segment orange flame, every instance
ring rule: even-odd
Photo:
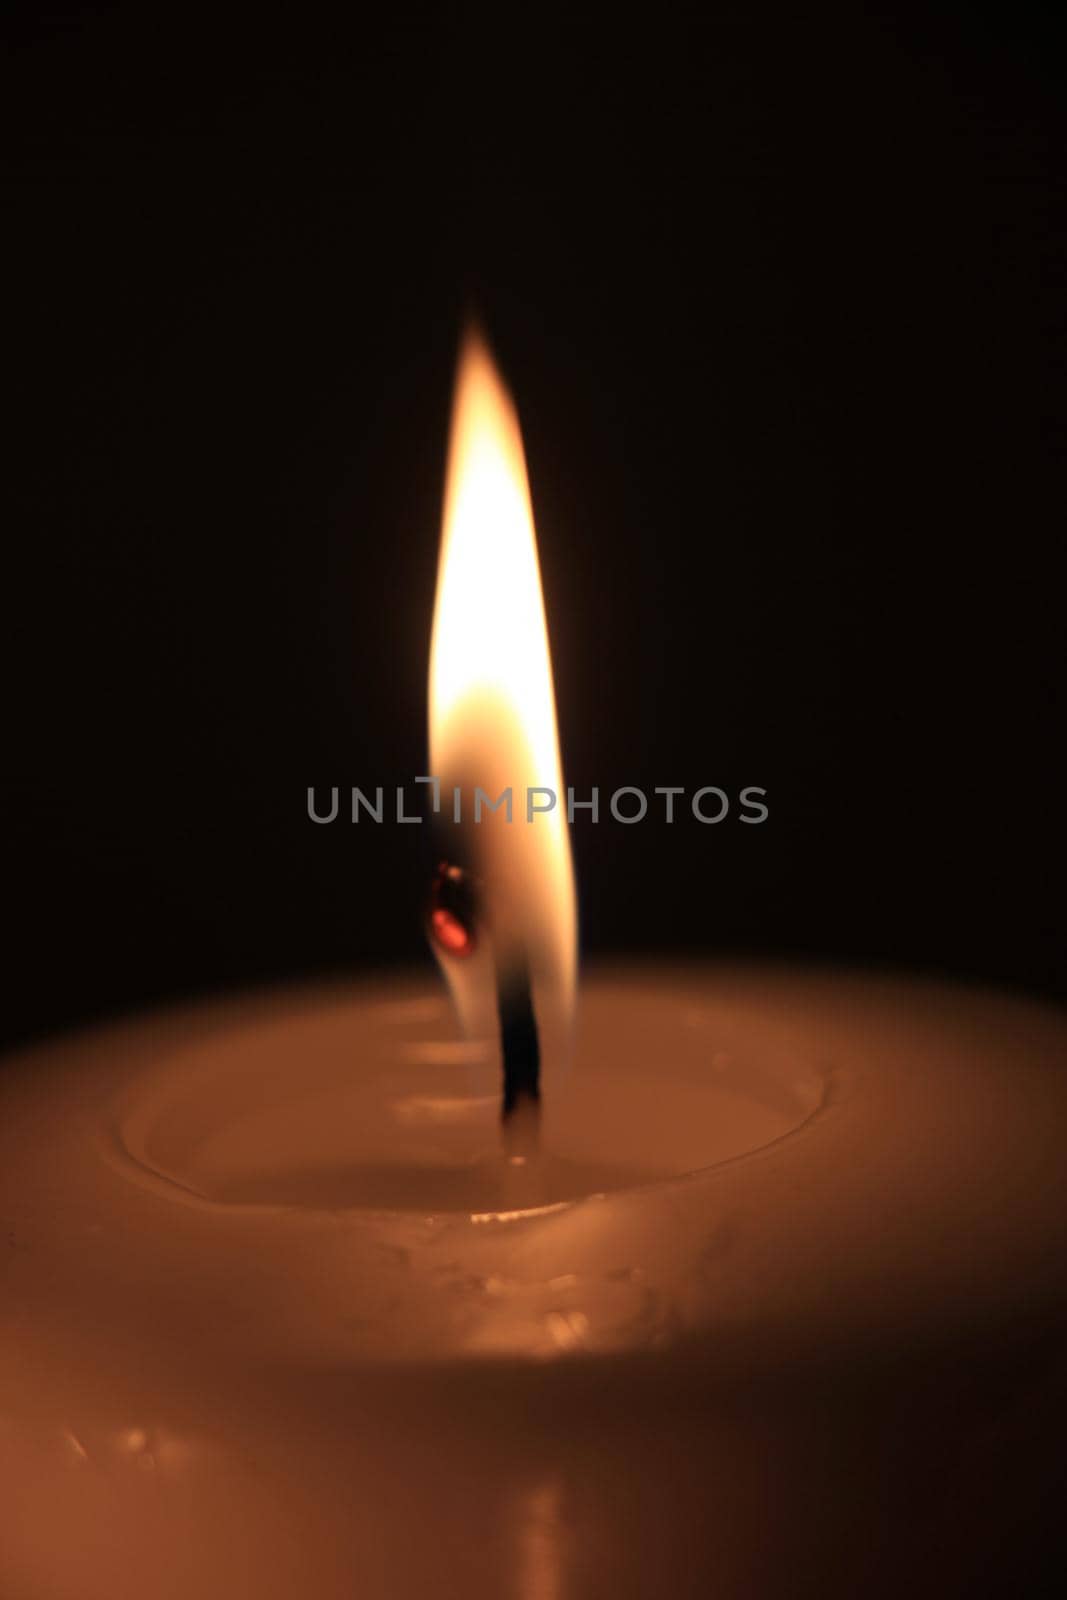
[[[549,647],[526,463],[516,411],[483,338],[471,329],[462,343],[454,398],[430,665],[430,769],[442,782],[442,811],[450,815],[452,788],[461,786],[469,825],[476,785],[491,803],[510,787],[514,820],[484,807],[479,825],[468,827],[463,839],[472,866],[484,884],[488,915],[497,951],[522,947],[531,970],[566,1014],[572,1009],[575,983],[577,918]],[[529,789],[550,790],[555,796],[555,806],[528,819],[527,797]],[[468,1014],[470,996],[457,995]]]

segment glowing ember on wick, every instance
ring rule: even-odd
[[[429,912],[429,930],[438,949],[446,955],[454,957],[466,957],[472,954],[477,944],[477,911],[475,891],[470,875],[454,864],[442,860],[433,878]]]
[[[455,841],[435,880],[430,919],[433,942],[468,1034],[486,1036],[499,1026],[505,1078],[504,1115],[539,1095],[539,1023],[551,1018],[566,1026],[574,1010],[577,934],[573,872],[565,815],[555,797],[564,794],[547,630],[525,458],[517,415],[482,335],[470,328],[462,343],[453,408],[430,664],[430,759],[445,816],[453,817],[450,798],[457,787],[475,798],[462,823],[448,822]],[[451,864],[457,853],[479,885],[477,909],[456,909],[464,872]]]

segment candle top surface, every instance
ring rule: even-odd
[[[0,1198],[17,1223],[10,1293],[44,1317],[28,1323],[38,1364],[75,1319],[87,1363],[178,1359],[216,1374],[254,1364],[294,1370],[613,1355],[644,1359],[663,1349],[721,1371],[784,1359],[829,1360],[841,1340],[887,1350],[1062,1296],[1067,1243],[1067,1185],[1057,1136],[1067,1107],[1067,1024],[1058,1013],[1004,996],[907,981],[711,967],[673,974],[638,968],[590,979],[585,990],[586,1029],[569,1082],[580,1086],[583,1071],[645,1077],[645,1089],[605,1111],[599,1086],[556,1123],[557,1199],[530,1192],[527,1171],[489,1163],[502,1186],[463,1191],[463,1209],[437,1204],[469,1181],[468,1140],[495,1137],[495,1117],[478,1109],[480,1064],[436,1033],[430,986],[367,984],[262,996],[98,1031],[32,1052],[3,1076]],[[340,1067],[351,1070],[356,1108],[361,1079],[373,1083],[381,1113],[362,1133],[339,1117]],[[347,1167],[355,1145],[389,1113],[392,1144],[355,1179]],[[404,1050],[362,1059],[351,1048],[371,1016]],[[436,1203],[402,1205],[397,1178],[431,1181]]]

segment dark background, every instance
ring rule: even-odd
[[[174,996],[307,973],[421,959],[425,845],[416,829],[311,825],[307,785],[400,783],[425,770],[425,683],[452,363],[463,309],[480,306],[522,414],[534,493],[567,778],[576,785],[765,785],[768,825],[577,825],[574,835],[586,951],[703,948],[931,968],[1065,997],[1062,518],[1055,439],[1064,378],[1063,21],[1032,6],[940,9],[735,7],[613,15],[445,11],[376,23],[278,22],[19,7],[11,24],[5,97],[13,197],[7,232],[13,510],[5,533],[2,833],[5,1042]]]

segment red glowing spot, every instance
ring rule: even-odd
[[[477,914],[477,898],[475,882],[463,869],[447,861],[441,861],[434,876],[429,899],[428,918],[430,938],[442,953],[458,958],[468,957],[476,945]]]
[[[431,913],[430,922],[433,936],[442,949],[450,955],[463,956],[470,954],[474,945],[473,935],[453,913],[446,909],[437,906]]]

